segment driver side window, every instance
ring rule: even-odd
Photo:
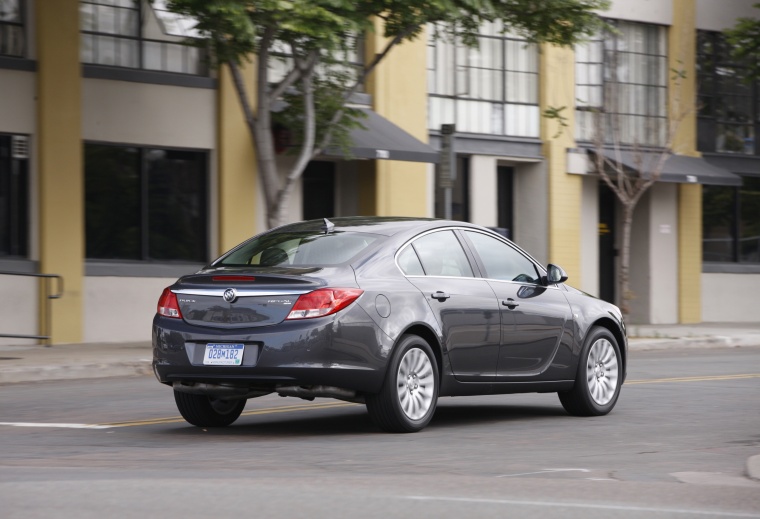
[[[464,231],[478,254],[486,270],[485,277],[492,279],[528,283],[534,283],[538,281],[539,275],[534,264],[519,252],[503,242],[494,238],[478,232]]]

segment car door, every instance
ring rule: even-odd
[[[462,381],[490,381],[495,377],[500,344],[500,314],[497,300],[487,281],[474,275],[472,266],[458,238],[452,230],[448,229],[424,234],[405,246],[399,253],[397,260],[400,267],[407,277],[425,296],[443,332],[444,344],[455,377]]]
[[[496,380],[508,380],[521,376],[533,378],[543,373],[549,368],[559,349],[563,336],[571,321],[571,309],[560,288],[556,286],[541,286],[540,273],[533,261],[508,243],[481,232],[467,230],[462,233],[475,252],[481,269],[499,300],[501,315],[501,337]]]

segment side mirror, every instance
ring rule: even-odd
[[[567,274],[562,268],[558,266],[550,263],[547,267],[547,274],[544,278],[545,280],[545,285],[564,283],[568,278]]]

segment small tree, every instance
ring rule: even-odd
[[[169,10],[195,18],[202,43],[211,47],[216,65],[229,65],[241,105],[256,151],[258,171],[263,187],[268,224],[271,228],[283,223],[292,189],[308,163],[331,146],[346,146],[350,128],[358,124],[358,111],[349,109],[346,105],[368,76],[395,46],[421,36],[427,24],[441,24],[441,37],[460,37],[467,45],[475,45],[478,28],[485,22],[499,20],[531,41],[570,45],[593,33],[602,25],[594,11],[608,8],[607,0],[266,0],[169,0]],[[374,28],[374,19],[382,19],[386,46],[354,75],[337,72],[326,65],[347,65],[341,54],[356,50],[356,39]],[[273,129],[285,123],[297,142],[296,160],[287,172],[278,172]],[[240,66],[256,54],[256,110],[250,105]],[[270,72],[275,61],[280,61],[286,70],[282,79],[272,83]],[[276,103],[286,99],[288,109],[279,116],[275,110]]]
[[[736,25],[731,29],[725,31],[726,38],[732,50],[732,56],[735,62],[745,64],[747,68],[747,81],[760,80],[760,3],[756,3],[753,7],[759,11],[755,18],[743,17],[738,19]]]
[[[605,106],[594,111],[594,168],[602,180],[616,196],[622,207],[623,218],[618,277],[620,308],[625,318],[629,317],[631,310],[631,303],[635,296],[630,285],[631,234],[634,220],[634,212],[639,202],[644,195],[661,177],[667,159],[675,152],[674,145],[677,132],[686,117],[694,112],[694,101],[684,104],[680,94],[680,84],[686,78],[684,70],[671,69],[671,87],[676,90],[670,98],[671,102],[664,131],[659,128],[647,128],[646,132],[652,132],[660,138],[659,147],[644,147],[640,137],[636,137],[627,152],[632,154],[634,166],[632,171],[623,159],[623,154],[619,114],[615,113],[620,93],[615,58],[611,65],[611,81],[605,84]],[[604,152],[612,149],[612,158]],[[606,107],[612,108],[609,112]]]

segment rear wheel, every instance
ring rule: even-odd
[[[601,327],[593,327],[587,336],[581,355],[574,387],[571,391],[559,393],[559,399],[568,413],[577,416],[598,416],[608,414],[616,404],[619,395],[622,378],[622,366],[620,350],[615,338],[609,330]]]
[[[198,427],[222,427],[230,425],[240,416],[246,404],[246,399],[223,399],[202,395],[174,391],[175,402],[180,413],[187,422]]]
[[[366,400],[368,411],[374,423],[384,430],[391,432],[416,432],[424,428],[431,420],[436,408],[439,388],[439,375],[436,361],[430,346],[420,337],[406,334],[395,348],[390,360],[387,374],[380,393],[367,396]]]

